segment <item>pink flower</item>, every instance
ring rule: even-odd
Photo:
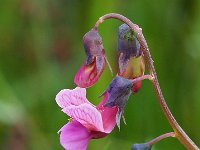
[[[57,104],[62,108],[62,111],[72,118],[69,122],[60,129],[60,142],[63,147],[68,150],[86,150],[88,142],[92,139],[96,139],[104,137],[113,130],[114,127],[116,123],[116,115],[118,111],[117,107],[108,108],[110,107],[104,107],[104,105],[107,100],[109,94],[107,93],[105,94],[103,99],[97,107],[92,104],[87,100],[86,95],[86,90],[87,89],[78,87],[72,90],[66,89],[62,90],[57,94],[56,99]]]

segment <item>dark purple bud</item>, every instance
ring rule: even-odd
[[[137,57],[141,55],[140,45],[135,35],[135,34],[130,28],[127,24],[123,24],[119,27],[118,34],[118,51],[119,53],[123,53],[125,58],[129,59],[131,55],[132,56]]]
[[[146,143],[142,143],[140,144],[133,144],[131,150],[151,150],[152,146],[150,144]]]
[[[143,75],[144,73],[145,67],[143,59],[142,52],[140,44],[137,39],[134,32],[133,32],[127,24],[123,24],[119,27],[118,36],[118,51],[119,57],[118,62],[119,66],[118,75],[124,77],[124,78],[133,79]],[[141,82],[138,82],[136,86],[135,85],[133,90],[132,88],[133,93],[135,93],[139,90],[141,86]]]
[[[132,87],[133,87],[133,83],[129,80],[119,76],[118,76],[114,78],[106,90],[102,95],[106,94],[104,93],[109,93],[109,97],[108,97],[107,101],[104,106],[107,107],[112,107],[117,106],[118,108],[118,112],[116,116],[116,122],[119,128],[120,128],[120,121],[121,117],[123,114],[125,106],[131,93]]]
[[[89,65],[94,61],[95,57],[103,57],[105,52],[104,49],[102,42],[102,39],[99,34],[97,30],[96,29],[92,29],[92,30],[86,33],[83,38],[83,42],[86,55],[86,62],[85,60],[86,65]]]
[[[119,71],[121,75],[125,70],[127,67],[129,61],[131,57],[137,57],[141,56],[142,53],[140,49],[140,45],[136,37],[135,38],[135,34],[130,28],[127,24],[123,24],[119,27],[118,34],[118,44],[119,62]]]

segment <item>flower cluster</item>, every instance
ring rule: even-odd
[[[83,64],[75,75],[74,82],[77,86],[75,89],[66,89],[62,90],[57,94],[56,99],[57,104],[61,107],[62,111],[70,117],[69,122],[59,130],[60,136],[60,142],[64,149],[71,150],[86,150],[88,144],[91,139],[97,139],[102,138],[111,133],[116,124],[120,129],[120,121],[122,117],[125,124],[124,110],[130,95],[138,92],[142,84],[142,80],[147,79],[151,80],[155,91],[158,97],[162,109],[169,123],[174,131],[163,134],[148,142],[142,143],[137,143],[132,145],[131,150],[152,150],[152,145],[168,137],[175,137],[184,145],[186,149],[200,150],[181,128],[171,113],[164,98],[160,88],[152,58],[146,41],[142,33],[142,29],[137,25],[133,23],[127,18],[122,15],[114,13],[109,13],[99,18],[94,27],[94,28],[84,35],[83,41],[86,57]],[[92,87],[93,85],[97,83],[102,74],[107,63],[110,70],[112,72],[111,66],[107,60],[101,37],[98,32],[98,26],[106,20],[112,18],[128,23],[120,25],[118,32],[118,71],[116,77],[111,82],[105,91],[101,94],[102,100],[96,107],[86,98],[86,88]],[[148,70],[151,75],[144,75],[145,67],[145,61],[148,65]]]
[[[101,95],[102,99],[100,103],[96,106],[90,103],[86,96],[86,88],[93,86],[97,82],[101,75],[105,67],[106,62],[109,64],[106,57],[103,45],[102,40],[96,28],[93,29],[84,35],[83,41],[86,57],[84,64],[80,68],[75,76],[74,81],[77,86],[74,90],[66,89],[62,90],[57,94],[56,99],[57,104],[61,107],[62,111],[70,117],[69,122],[60,129],[60,142],[63,147],[68,150],[86,150],[88,142],[92,139],[96,139],[104,137],[110,133],[114,128],[116,124],[120,129],[120,120],[123,115],[124,109],[130,95],[136,93],[139,89],[141,85],[141,80],[136,83],[132,83],[132,79],[143,76],[144,72],[144,64],[142,51],[140,49],[140,45],[135,36],[133,31],[129,27],[128,25],[124,24],[119,27],[118,36],[118,62],[119,68],[117,76],[113,79],[106,90]]]

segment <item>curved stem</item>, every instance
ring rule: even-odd
[[[134,79],[128,79],[134,84],[138,82],[146,79],[150,80],[154,80],[153,79],[152,75],[143,75]]]
[[[175,137],[175,133],[173,132],[168,132],[170,133],[166,133],[157,137],[154,139],[148,142],[146,142],[150,145],[152,145],[166,138],[171,137]]]
[[[183,130],[177,122],[170,111],[166,103],[161,90],[157,77],[156,72],[154,67],[152,58],[146,41],[142,33],[142,29],[137,25],[133,23],[127,18],[119,14],[113,13],[109,13],[111,14],[107,14],[99,18],[94,27],[95,28],[97,29],[100,24],[105,20],[112,18],[117,19],[127,24],[136,34],[136,36],[141,46],[148,69],[153,78],[152,80],[151,80],[157,96],[161,107],[169,123],[173,129],[175,133],[175,136],[187,149],[192,150],[199,150],[199,149],[195,144],[188,136]]]

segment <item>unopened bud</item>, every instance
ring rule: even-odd
[[[140,144],[133,144],[131,150],[151,150],[151,148],[152,146],[147,143],[142,143]]]
[[[135,34],[130,28],[127,24],[123,24],[119,27],[118,36],[118,51],[119,53],[123,53],[128,59],[131,57],[137,57],[141,55],[140,46],[140,45],[136,37],[135,38]]]
[[[134,32],[132,31],[128,25],[124,24],[123,24],[119,27],[118,36],[118,45],[119,61],[118,59],[119,68],[118,75],[128,79],[134,79],[134,78],[142,76],[144,73],[145,67],[140,44],[137,39]],[[137,82],[139,83],[136,83],[133,89],[132,88],[133,93],[137,92],[141,86],[141,82]]]
[[[98,29],[92,29],[92,30],[85,34],[83,38],[83,42],[86,55],[86,59],[84,64],[81,67],[75,76],[74,81],[76,85],[80,87],[85,88],[89,87],[93,85],[97,82],[101,75],[105,67],[106,59],[105,53],[102,42],[102,39],[99,34],[97,30]]]
[[[96,29],[92,29],[92,30],[86,33],[83,38],[83,42],[86,55],[86,65],[88,65],[92,63],[94,61],[95,57],[101,57],[103,56],[105,52],[104,53],[104,48],[102,43],[102,39],[99,34],[97,30]]]

